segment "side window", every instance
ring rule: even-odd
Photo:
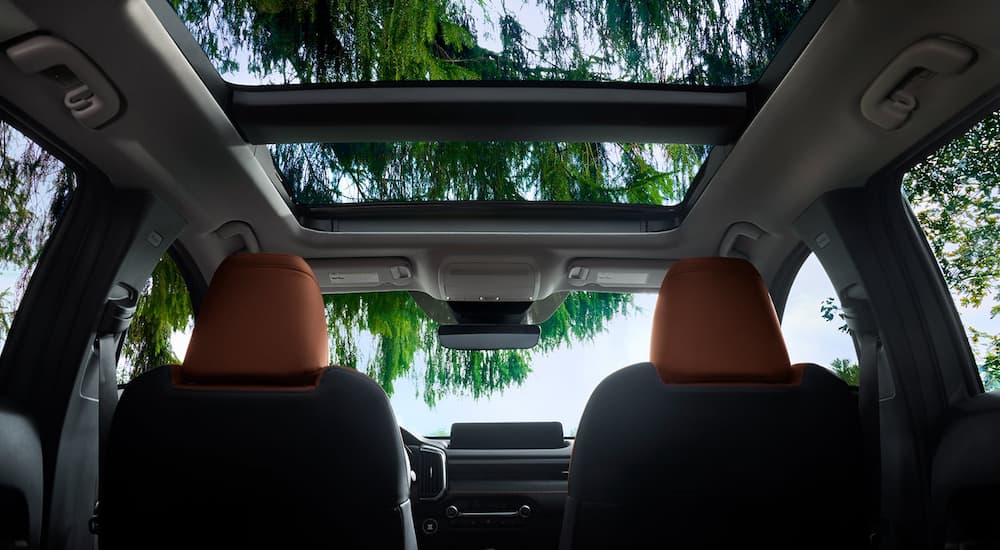
[[[0,341],[5,344],[10,327],[19,308],[29,280],[47,243],[68,205],[76,185],[76,174],[61,161],[9,124],[0,120]]]
[[[118,371],[118,381],[124,383],[149,370],[162,365],[177,364],[183,360],[193,326],[193,313],[189,291],[182,274],[172,256],[166,253],[155,267],[138,302],[136,312],[126,334]]]
[[[77,184],[77,175],[56,157],[9,124],[0,120],[0,345],[4,344],[28,283],[46,244],[67,207]],[[123,347],[123,360],[119,362],[119,381],[127,381],[152,367],[176,362],[183,358],[190,332],[192,309],[186,283],[169,253],[160,260],[145,288]]]
[[[1000,111],[996,111],[904,174],[903,190],[938,262],[970,341],[986,391],[1000,390],[1000,321],[996,318],[1000,310],[1000,169]]]
[[[853,340],[839,314],[839,305],[833,285],[818,259],[811,253],[800,269],[791,287],[782,320],[782,329],[792,362],[814,363],[827,367],[851,385],[858,385],[859,367]]]

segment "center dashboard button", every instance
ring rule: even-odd
[[[423,532],[423,533],[427,535],[431,535],[435,534],[438,530],[438,522],[433,518],[427,518],[423,520],[421,527]]]

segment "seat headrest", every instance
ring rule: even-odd
[[[180,384],[209,385],[313,386],[329,361],[328,336],[323,299],[313,271],[301,257],[273,254],[238,254],[225,259],[215,272],[199,312],[184,361],[176,371],[175,381]]]
[[[728,258],[693,258],[679,261],[672,265],[662,283],[654,316],[651,347],[651,360],[664,383],[723,384],[778,384],[794,382],[794,374],[783,339],[779,322],[768,291],[756,269],[747,260]]]

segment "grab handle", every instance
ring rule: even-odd
[[[970,47],[953,39],[942,37],[932,37],[920,41],[910,46],[889,63],[871,84],[861,99],[861,112],[868,120],[886,130],[895,130],[907,122],[913,112],[918,108],[920,92],[926,84],[940,75],[952,75],[961,73],[974,62],[977,53]]]
[[[96,129],[111,121],[121,110],[121,100],[113,85],[97,66],[79,50],[64,40],[49,35],[39,35],[9,46],[6,52],[11,61],[23,72],[29,74],[39,73],[60,85],[65,91],[63,103],[77,121],[86,127]]]

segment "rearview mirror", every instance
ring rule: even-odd
[[[480,324],[439,325],[438,331],[439,343],[447,349],[466,350],[528,349],[538,344],[541,329],[536,325],[502,325]]]

